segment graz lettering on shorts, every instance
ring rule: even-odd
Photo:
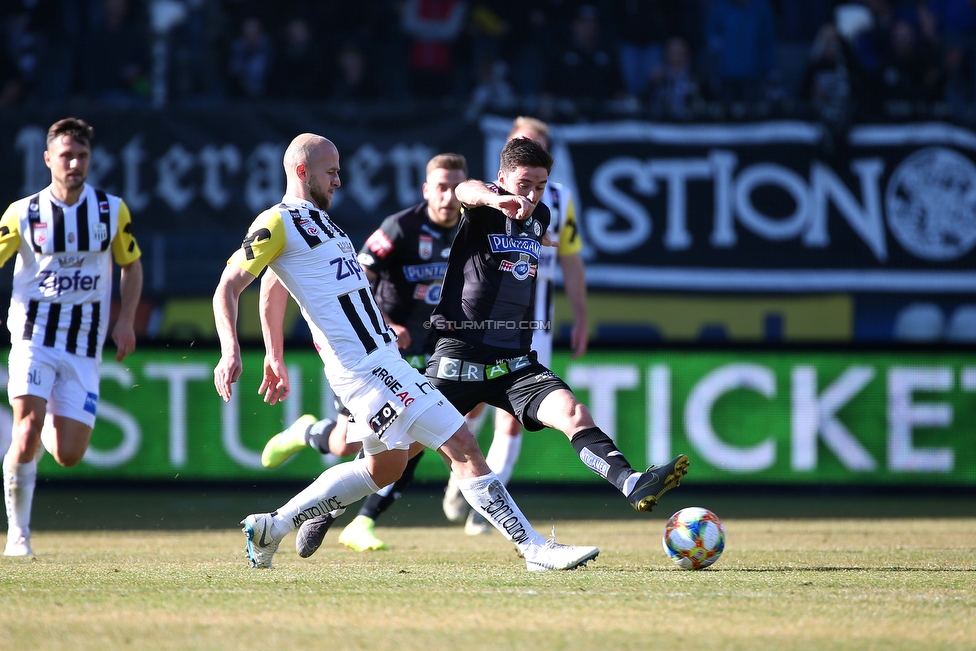
[[[388,401],[380,410],[369,419],[369,425],[371,429],[377,436],[381,438],[383,434],[389,428],[399,415],[392,401]]]
[[[293,518],[293,527],[297,528],[304,522],[311,519],[345,507],[337,498],[336,495],[319,501],[314,505],[302,511]]]
[[[541,253],[542,246],[541,243],[535,240],[526,238],[516,238],[504,235],[496,234],[489,234],[489,245],[493,253],[508,253],[512,252],[527,253],[538,259]]]
[[[386,369],[382,367],[377,367],[372,371],[372,375],[380,379],[401,402],[404,406],[408,406],[415,400],[410,395],[408,391],[403,390],[402,384]]]
[[[40,285],[40,289],[47,295],[53,291],[54,295],[59,296],[65,292],[79,291],[95,291],[98,287],[98,283],[101,277],[100,275],[90,276],[81,274],[81,271],[76,269],[73,274],[59,274],[57,270],[47,271],[43,271]]]
[[[530,365],[531,361],[528,355],[506,360],[499,360],[494,364],[481,364],[444,356],[439,359],[436,375],[437,378],[459,381],[476,381],[491,380],[505,375]]]
[[[444,279],[448,266],[446,262],[436,262],[434,263],[419,265],[404,265],[403,270],[405,277],[408,282],[417,282]]]
[[[519,518],[514,515],[515,511],[507,502],[503,497],[499,496],[484,506],[485,512],[507,532],[511,536],[512,542],[518,544],[528,540],[528,535]]]

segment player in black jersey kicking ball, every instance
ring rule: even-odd
[[[502,149],[497,183],[468,180],[457,187],[456,194],[462,205],[461,223],[452,248],[441,296],[431,320],[441,334],[425,374],[462,414],[484,401],[516,416],[528,432],[550,427],[565,433],[584,464],[618,488],[638,511],[651,511],[665,492],[679,485],[689,466],[688,456],[681,454],[668,463],[637,472],[612,441],[594,422],[589,410],[579,402],[568,385],[538,361],[531,345],[534,329],[543,325],[533,322],[537,266],[542,247],[549,244],[546,233],[550,218],[549,208],[541,202],[554,159],[541,145],[527,138],[513,138]]]

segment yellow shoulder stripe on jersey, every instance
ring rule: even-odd
[[[131,214],[127,206],[124,201],[120,199],[118,218],[118,231],[115,238],[112,243],[113,258],[118,265],[124,266],[141,257],[141,251],[134,237],[132,230]]]
[[[19,216],[13,204],[11,204],[0,219],[0,268],[12,257],[16,254],[20,246],[21,240],[19,229]]]
[[[560,234],[558,252],[558,256],[570,255],[578,253],[582,250],[583,244],[578,228],[578,224],[576,218],[574,203],[570,197],[563,207],[564,213],[564,221]]]
[[[286,235],[281,214],[277,209],[268,209],[258,215],[252,223],[240,248],[234,252],[227,264],[234,264],[257,277],[265,267],[283,251],[286,243]]]

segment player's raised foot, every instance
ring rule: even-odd
[[[530,555],[526,555],[526,566],[529,571],[568,570],[584,566],[599,555],[599,548],[591,546],[576,546],[557,543],[554,534],[549,538],[544,546],[536,548]]]
[[[29,534],[25,535],[8,534],[4,552],[4,556],[13,557],[33,557],[34,553],[31,548]]]
[[[280,541],[273,538],[271,534],[271,528],[273,520],[271,514],[251,514],[241,521],[242,529],[247,538],[245,551],[253,569],[272,569],[272,560]]]
[[[306,437],[306,432],[317,420],[313,415],[305,414],[292,423],[288,428],[272,437],[266,444],[262,452],[261,461],[265,468],[275,468],[307,446]]]
[[[453,474],[451,474],[447,485],[445,489],[445,493],[442,504],[445,515],[449,521],[457,523],[464,522],[471,508],[461,493],[458,483]]]
[[[384,550],[389,549],[388,545],[376,537],[374,531],[375,523],[373,519],[362,515],[358,515],[355,519],[343,529],[338,540],[340,545],[352,550],[360,552]]]
[[[471,510],[467,518],[465,525],[465,535],[474,536],[492,533],[495,529],[478,511]]]
[[[651,512],[663,494],[679,485],[682,478],[686,473],[690,462],[687,456],[680,453],[675,459],[665,464],[650,467],[641,475],[632,491],[627,498],[638,512]]]
[[[300,527],[296,536],[296,551],[301,558],[308,558],[318,550],[335,519],[331,514],[327,513],[305,521]]]

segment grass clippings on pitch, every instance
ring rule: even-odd
[[[12,649],[299,649],[303,648],[391,650],[488,649],[792,649],[971,649],[976,631],[976,517],[970,496],[921,498],[906,507],[905,500],[862,500],[830,515],[819,497],[757,498],[674,493],[653,515],[636,514],[599,491],[520,499],[527,514],[544,534],[553,523],[560,541],[599,545],[602,555],[583,570],[530,574],[501,535],[470,537],[439,519],[427,520],[440,508],[436,494],[411,493],[390,512],[390,525],[376,529],[392,551],[360,554],[338,548],[333,531],[320,551],[308,560],[296,556],[293,535],[286,537],[272,571],[248,570],[243,558],[243,537],[235,523],[249,511],[274,507],[283,495],[247,498],[244,510],[233,496],[144,494],[75,496],[57,506],[39,490],[40,513],[34,535],[35,560],[0,558],[0,645]],[[670,512],[691,504],[711,507],[726,522],[727,552],[712,568],[695,572],[676,569],[661,550],[661,533]],[[58,516],[74,522],[87,506],[100,506],[101,518],[87,515],[88,530],[59,525]],[[175,511],[198,525],[220,514],[211,524],[188,530],[172,525]],[[126,509],[142,509],[146,527],[117,528],[136,514]],[[789,505],[789,518],[757,517],[757,513],[774,514]],[[586,514],[588,519],[568,519],[570,513]]]

